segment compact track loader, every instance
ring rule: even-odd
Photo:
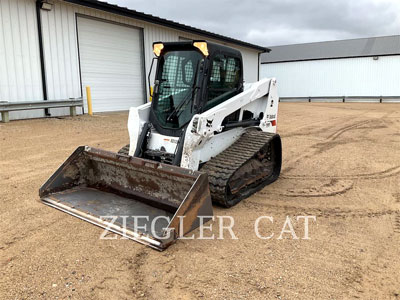
[[[186,41],[182,42],[154,43],[153,48],[157,64],[152,101],[130,109],[128,124],[130,143],[116,154],[87,146],[80,146],[41,188],[39,193],[42,201],[46,204],[114,232],[160,250],[164,249],[180,237],[208,221],[213,215],[211,201],[220,206],[230,207],[277,179],[281,169],[281,140],[276,131],[279,98],[275,79],[263,79],[254,83],[244,84],[242,56],[237,50],[204,41]]]

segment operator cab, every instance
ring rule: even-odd
[[[149,120],[144,126],[136,149],[135,156],[175,165],[180,165],[186,129],[194,115],[208,110],[229,99],[243,91],[243,69],[241,53],[237,50],[220,45],[203,41],[182,41],[162,43],[158,41],[152,45],[155,56],[152,65],[157,60],[157,66],[155,76]],[[233,116],[227,117],[227,122],[231,117],[238,118],[238,113]],[[151,69],[148,77],[150,82]]]
[[[243,70],[241,53],[236,50],[220,45],[203,41],[181,41],[183,42],[154,43],[153,48],[158,61],[155,79],[153,98],[150,116],[150,121],[159,133],[170,136],[180,136],[182,131],[191,120],[195,114],[204,112],[243,91]]]

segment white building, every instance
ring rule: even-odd
[[[271,52],[263,54],[261,60],[260,77],[277,77],[279,93],[283,100],[308,101],[309,96],[313,100],[322,101],[328,97],[328,101],[342,101],[343,97],[351,97],[345,100],[358,101],[368,101],[379,102],[382,95],[385,101],[400,101],[400,36],[381,37],[323,42],[271,47]]]
[[[133,106],[147,102],[147,77],[153,57],[152,43],[156,41],[177,41],[181,39],[200,39],[228,45],[241,51],[243,58],[245,82],[258,81],[260,53],[265,52],[265,48],[199,29],[103,2],[92,0],[0,0],[0,101],[25,101],[54,100],[85,97],[85,86],[91,86],[94,112],[126,110]],[[10,112],[10,119],[41,117],[45,115],[45,110],[29,110],[31,111]],[[52,116],[68,114],[69,109],[57,108],[48,110]]]

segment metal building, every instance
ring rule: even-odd
[[[391,36],[334,41],[270,47],[271,52],[262,55],[260,73],[260,77],[276,77],[278,81],[279,93],[283,100],[304,101],[312,100],[323,101],[341,101],[347,97],[346,101],[366,101],[379,102],[383,97],[383,101],[400,101],[400,35]]]
[[[252,82],[258,80],[260,55],[266,48],[241,41],[157,17],[103,2],[94,0],[0,0],[0,101],[24,101],[53,100],[85,97],[85,86],[92,86],[93,110],[98,112],[124,110],[147,101],[147,77],[153,57],[152,43],[156,41],[176,41],[182,39],[204,39],[239,49],[243,56],[245,81]],[[18,112],[10,112],[10,119],[44,117],[44,110],[30,110]],[[69,110],[62,108],[54,108],[49,110],[52,116],[68,114]]]

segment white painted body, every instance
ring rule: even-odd
[[[273,76],[278,80],[280,97],[322,97],[330,96],[334,97],[349,96],[400,96],[400,78],[399,74],[400,66],[400,55],[394,55],[392,56],[380,56],[377,60],[372,57],[367,57],[336,59],[275,63],[262,64],[260,70],[260,78],[266,78]],[[359,100],[366,101],[364,98]]]
[[[261,113],[264,114],[259,126],[263,132],[267,132],[276,133],[276,129],[279,99],[277,92],[276,79],[264,79],[251,84],[246,84],[243,92],[201,114],[194,115],[187,128],[185,135],[182,158],[180,167],[186,168],[194,170],[198,170],[200,163],[206,162],[211,158],[223,151],[239,139],[245,128],[239,127],[224,132],[222,124],[224,118],[239,109],[241,110],[239,121],[241,120],[244,110],[251,110],[256,117]],[[146,104],[139,107],[134,107],[130,109],[128,124],[128,128],[130,137],[130,147],[129,154],[134,155],[139,136],[145,123],[149,121],[150,104]],[[149,149],[158,150],[162,147],[169,153],[175,153],[178,138],[165,136],[153,131],[150,134],[148,145]]]

